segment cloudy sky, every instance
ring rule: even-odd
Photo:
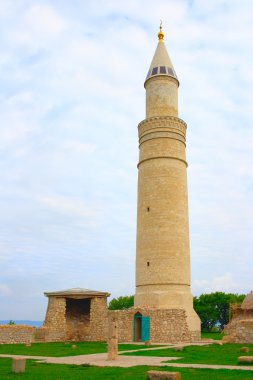
[[[143,83],[156,46],[159,21],[163,20],[167,48],[180,81],[179,98],[180,117],[188,123],[187,147],[192,279],[192,290],[195,295],[211,291],[249,292],[253,287],[252,277],[253,225],[253,70],[253,4],[251,0],[155,0],[71,0],[0,0],[0,7],[0,287],[0,319],[44,319],[47,301],[42,292],[78,287],[109,291],[113,297],[134,293],[137,173],[138,148],[137,125],[145,116],[145,94]]]

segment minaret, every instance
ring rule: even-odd
[[[193,308],[193,299],[190,288],[190,263],[188,209],[187,178],[187,166],[185,150],[186,146],[186,123],[178,117],[178,92],[179,82],[164,43],[164,35],[161,24],[158,36],[158,44],[144,84],[146,91],[146,119],[141,122],[138,127],[139,135],[138,194],[137,237],[136,266],[136,284],[135,307],[140,308],[175,309],[185,309],[189,330],[194,334],[200,332],[200,321]]]

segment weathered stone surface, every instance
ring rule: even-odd
[[[25,325],[0,325],[0,344],[7,344],[24,343],[28,343],[28,344],[34,341],[34,338],[35,328],[31,326]]]
[[[246,312],[244,311],[239,311],[239,313],[231,319],[229,323],[225,327],[224,329],[225,335],[222,341],[225,343],[242,343],[246,344],[253,343],[253,310],[246,310]]]
[[[238,363],[253,363],[253,356],[240,356],[242,357],[238,357]]]
[[[104,341],[107,339],[108,325],[108,320],[107,297],[108,293],[104,293],[104,296],[94,296],[90,298],[72,298],[64,297],[64,291],[62,296],[52,295],[48,294],[48,307],[44,324],[41,328],[37,329],[36,336],[36,342],[74,341]]]
[[[183,351],[184,347],[180,346],[178,347],[174,347],[174,351]]]
[[[15,373],[21,373],[25,372],[26,360],[25,358],[13,358],[12,361],[12,372]]]
[[[108,323],[108,337],[107,341],[108,351],[108,355],[107,360],[116,360],[118,355],[118,323],[117,314],[113,313],[111,313],[109,314]]]
[[[240,350],[240,352],[248,353],[250,351],[249,347],[241,347]]]
[[[113,338],[118,339],[118,325],[117,314],[113,313],[110,313],[108,317],[108,338]]]
[[[233,314],[228,324],[224,327],[224,331],[225,335],[223,339],[223,343],[253,343],[253,291],[251,291],[245,298],[241,306],[236,305],[232,308]]]
[[[133,323],[134,315],[139,312],[144,316],[150,316],[150,342],[168,343],[189,342],[196,341],[198,336],[200,341],[199,333],[198,331],[194,337],[189,329],[187,322],[187,317],[185,311],[180,309],[169,309],[147,308],[138,308],[134,307],[126,310],[109,311],[109,313],[115,313],[118,319],[119,341],[122,342],[134,341],[133,330]]]
[[[253,307],[253,292],[252,290],[249,294],[248,293],[242,303],[241,308],[247,310],[247,309],[251,309],[252,311]]]
[[[108,353],[107,360],[116,360],[118,355],[118,339],[116,338],[108,338],[107,342],[108,348]]]
[[[216,345],[223,345],[223,342],[219,340],[212,340],[212,343]]]
[[[148,379],[153,380],[167,379],[170,380],[181,380],[181,374],[180,372],[176,372],[158,371],[147,371]]]

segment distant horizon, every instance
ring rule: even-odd
[[[5,320],[0,320],[0,325],[10,324],[8,323],[11,321],[12,321],[17,325],[28,325],[36,327],[41,327],[44,321],[32,320],[19,320],[11,319],[7,319]]]

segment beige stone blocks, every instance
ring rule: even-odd
[[[35,328],[31,326],[25,325],[0,325],[0,344],[10,344],[21,343],[25,343],[29,344],[34,341]]]
[[[15,373],[23,373],[25,372],[26,360],[25,358],[18,357],[14,357],[12,360],[12,372]]]
[[[108,314],[106,297],[95,297],[85,300],[78,299],[70,301],[65,297],[49,296],[48,307],[45,321],[43,326],[37,330],[36,337],[36,341],[42,342],[45,341],[51,342],[58,341],[105,341],[107,338],[107,320]]]
[[[116,360],[118,355],[118,323],[117,314],[113,313],[109,313],[108,320],[108,340],[107,338],[108,355],[107,360]]]
[[[253,364],[253,356],[240,356],[242,357],[238,357],[238,363],[242,364],[246,363],[244,364]]]
[[[136,313],[140,313],[143,316],[150,316],[150,340],[151,344],[156,342],[163,343],[171,343],[199,341],[200,339],[200,330],[196,329],[194,332],[190,330],[187,316],[185,310],[179,309],[163,309],[148,307],[135,307],[125,310],[109,311],[109,314],[115,314],[118,321],[118,338],[120,342],[129,342],[134,340],[134,317]]]
[[[181,374],[180,372],[176,372],[160,371],[150,370],[152,371],[148,371],[147,374],[149,380],[161,380],[165,379],[170,380],[181,380]]]

